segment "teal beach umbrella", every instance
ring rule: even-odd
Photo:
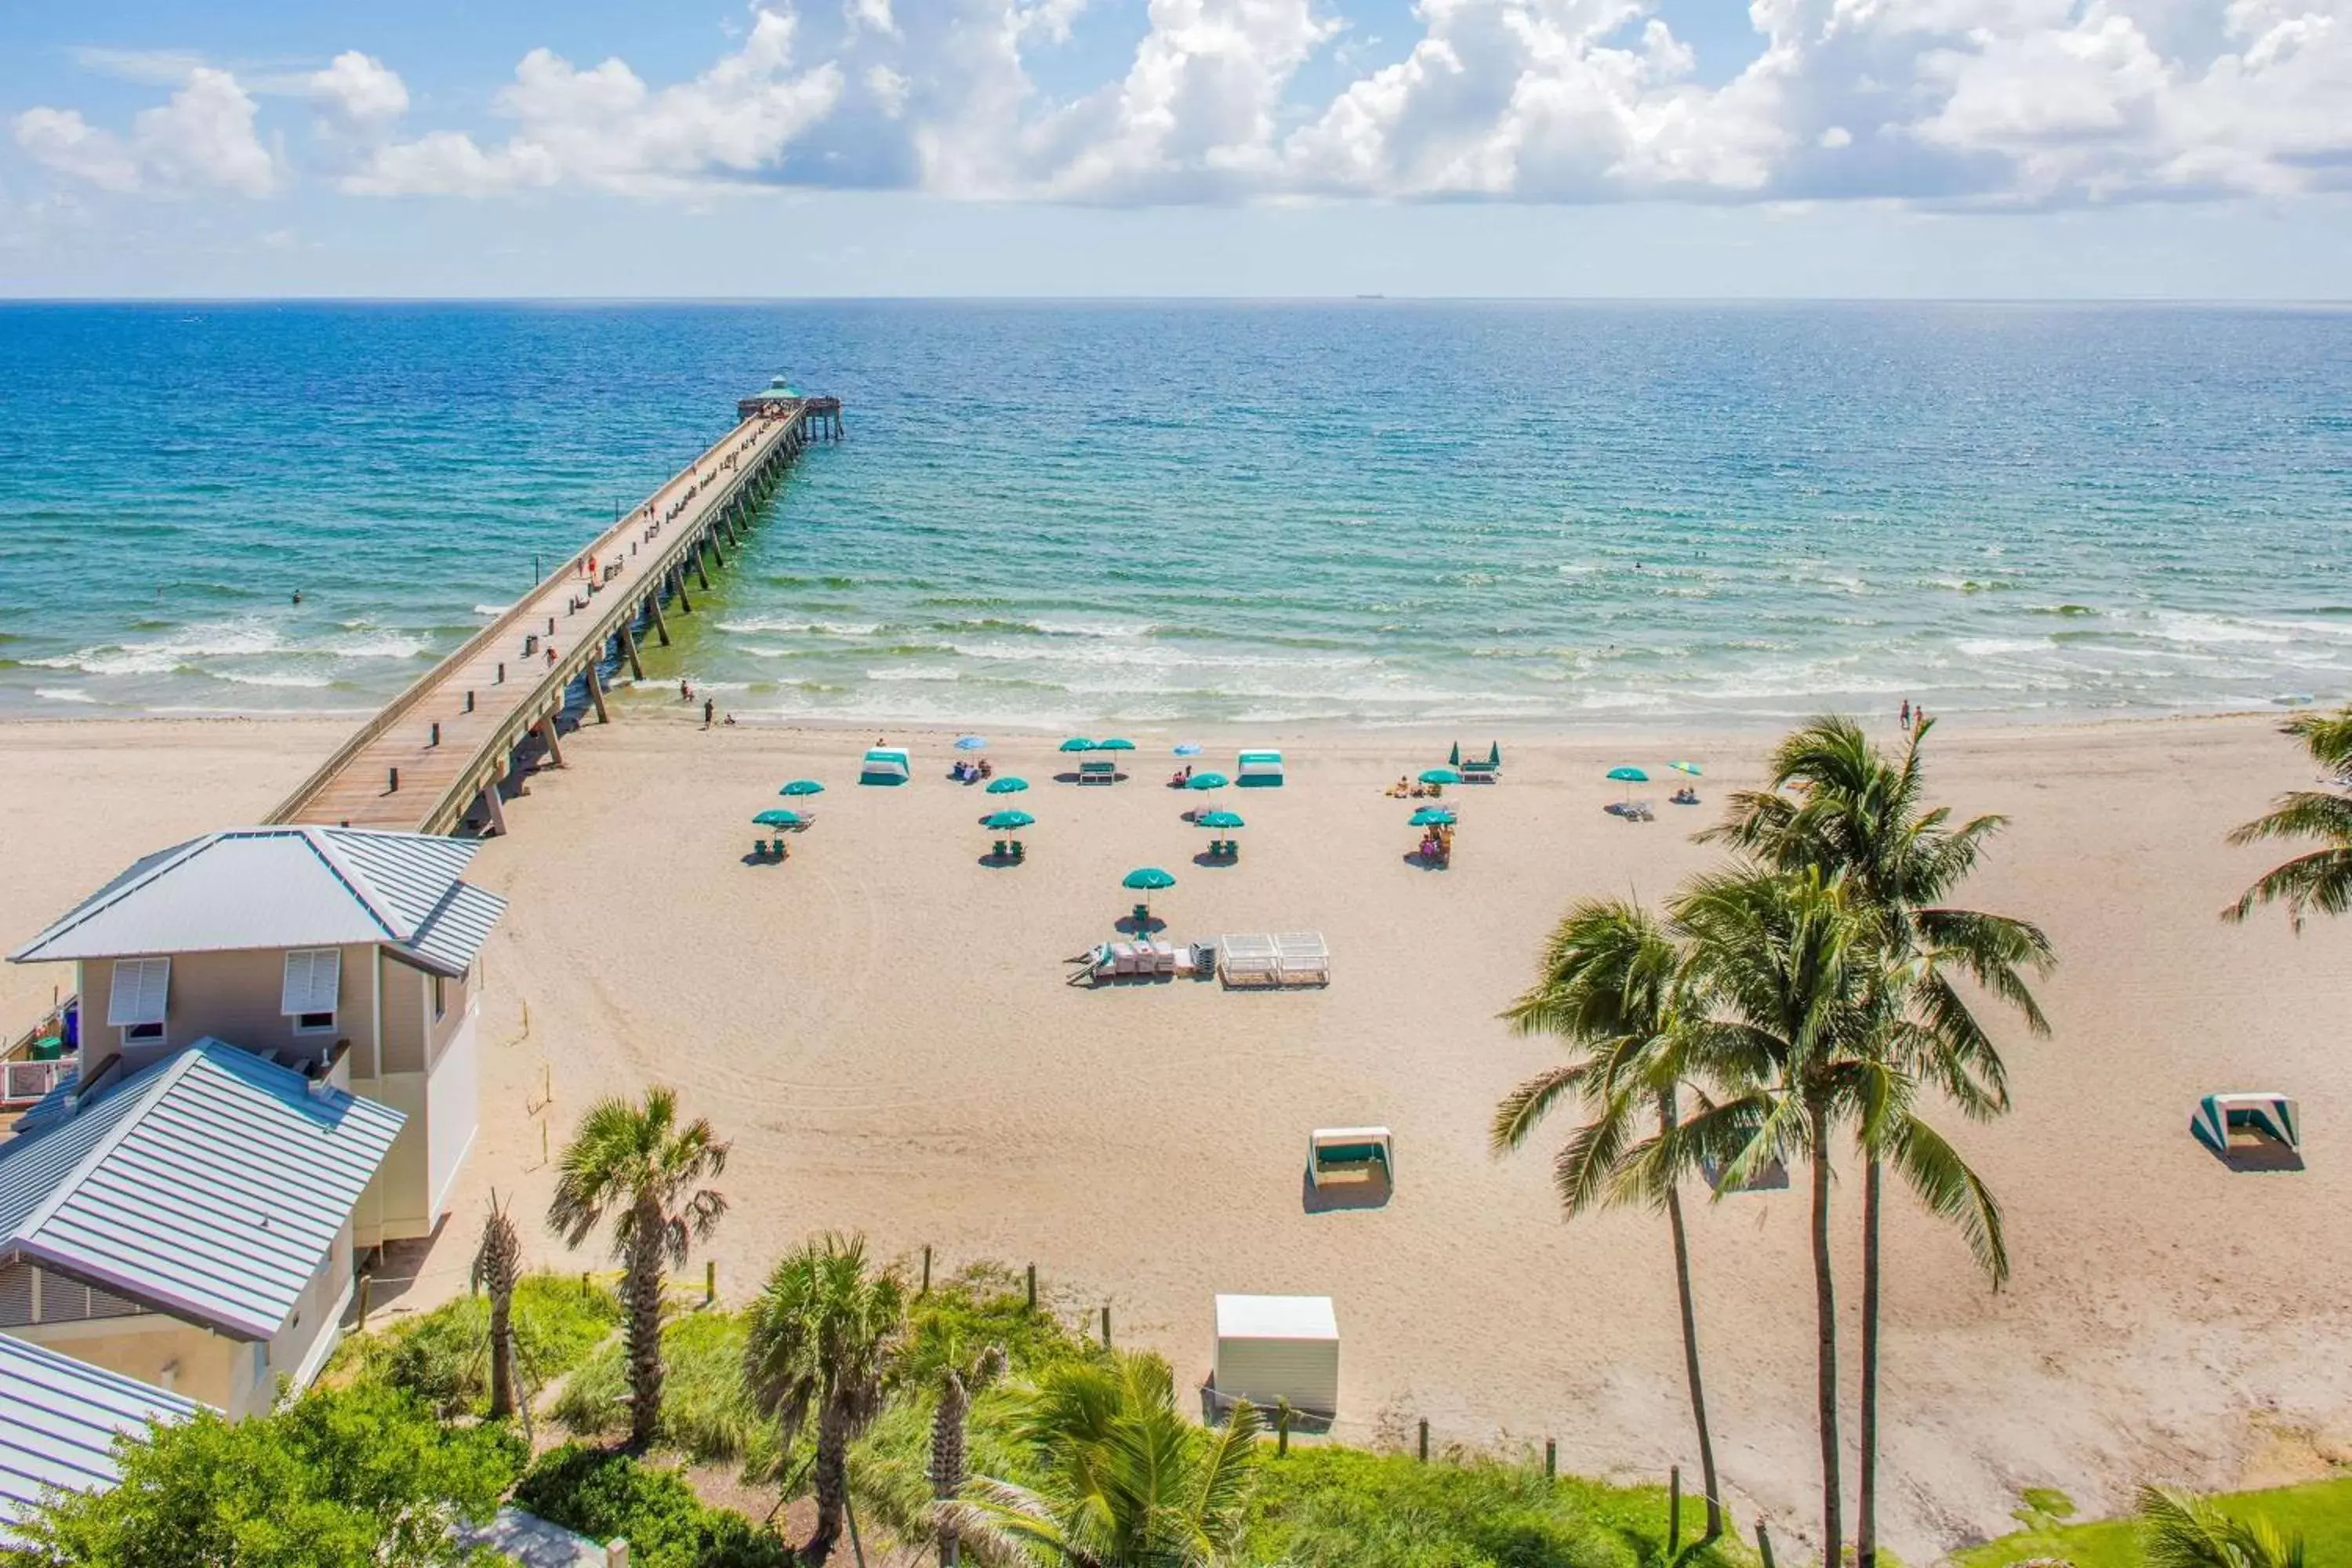
[[[808,779],[790,781],[782,786],[779,793],[785,796],[805,796],[822,793],[825,787],[819,782]]]
[[[1024,779],[1015,776],[1004,776],[992,780],[986,786],[986,793],[996,795],[1014,794],[1025,791],[1030,787]]]
[[[1194,818],[1196,826],[1213,829],[1227,830],[1243,828],[1245,825],[1244,818],[1236,813],[1227,810],[1219,809],[1201,813]]]
[[[1169,872],[1160,868],[1147,867],[1132,870],[1122,879],[1122,886],[1129,889],[1146,891],[1163,889],[1175,885],[1175,878]]]
[[[1444,806],[1417,808],[1409,820],[1409,826],[1454,826],[1456,821],[1454,812]]]
[[[1635,766],[1622,765],[1611,769],[1605,776],[1612,781],[1633,783],[1647,783],[1649,776],[1644,770]]]
[[[752,819],[755,825],[774,827],[788,827],[800,826],[804,820],[799,813],[788,809],[772,808],[756,814]]]
[[[1058,751],[1068,753],[1090,752],[1097,749],[1096,742],[1090,739],[1079,737],[1074,737],[1066,740],[1059,744]]]
[[[1186,787],[1195,790],[1212,790],[1226,787],[1230,782],[1224,774],[1212,771],[1204,771],[1194,774],[1187,783]]]
[[[1030,814],[1015,809],[1004,809],[991,814],[981,818],[981,825],[992,830],[1006,831],[1024,828],[1034,825],[1036,819]]]
[[[1453,768],[1441,767],[1425,770],[1419,776],[1419,782],[1428,784],[1459,784],[1462,781],[1461,774]]]
[[[1108,738],[1096,742],[1094,749],[1101,751],[1124,751],[1130,752],[1137,749],[1135,742],[1130,740],[1122,738]]]

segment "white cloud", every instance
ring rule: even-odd
[[[16,143],[34,162],[53,172],[114,193],[174,195],[214,190],[256,197],[270,195],[280,184],[278,159],[257,140],[254,100],[229,72],[198,65],[190,68],[184,85],[165,104],[139,111],[127,136],[89,124],[78,110],[38,107],[23,111],[12,122]]]
[[[110,192],[271,191],[283,170],[256,134],[253,93],[295,91],[316,110],[318,159],[352,193],[474,195],[577,186],[661,199],[723,186],[793,183],[919,188],[948,198],[1138,203],[1356,199],[1902,201],[1949,208],[2305,194],[2352,185],[2352,0],[1749,0],[1753,35],[1735,59],[1706,58],[1659,16],[1660,0],[1414,0],[1415,34],[1398,55],[1349,31],[1349,0],[1148,0],[1146,34],[1111,72],[1049,93],[1032,69],[1066,85],[1069,43],[1087,0],[847,0],[810,13],[820,36],[810,44],[791,12],[754,2],[740,40],[700,75],[657,88],[617,57],[583,68],[543,47],[527,54],[488,107],[509,130],[409,125],[410,92],[392,65],[355,49],[293,71],[215,69],[181,50],[79,50],[77,60],[116,78],[177,82],[172,101],[110,132],[68,107],[26,110],[13,125],[24,155],[62,178]]]
[[[327,67],[308,77],[308,93],[324,119],[338,132],[364,138],[379,135],[404,116],[411,104],[407,89],[399,75],[371,56],[354,49],[337,55]]]
[[[740,48],[690,81],[654,90],[618,58],[584,70],[543,47],[528,53],[496,101],[497,111],[517,121],[517,132],[499,146],[485,147],[463,132],[436,132],[413,142],[388,143],[342,182],[350,191],[379,195],[449,194],[473,195],[569,184],[639,195],[673,193],[718,182],[753,179],[772,171],[796,136],[824,117],[840,99],[844,75],[830,60],[798,74],[792,70],[795,22],[789,14],[761,9]]]

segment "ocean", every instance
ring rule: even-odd
[[[667,662],[742,715],[981,726],[1165,722],[1527,726],[1778,721],[1826,709],[2072,716],[2298,705],[2352,693],[2352,310],[2134,306],[1443,303],[0,304],[0,709],[20,716],[366,710],[399,689],[733,423],[732,402],[778,374],[845,398],[847,440],[807,454]]]

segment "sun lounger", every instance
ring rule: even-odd
[[[1153,971],[1155,974],[1172,977],[1176,972],[1176,951],[1172,944],[1163,941],[1156,941],[1150,944],[1153,961]]]
[[[1279,956],[1273,938],[1267,934],[1225,934],[1218,942],[1222,977],[1228,985],[1280,983]]]
[[[1009,858],[1006,843],[1004,840],[994,840],[992,846],[992,858],[1001,860]]]
[[[1273,940],[1276,952],[1278,975],[1284,984],[1328,984],[1330,971],[1330,953],[1325,939],[1318,932],[1276,933]]]
[[[1112,942],[1108,946],[1113,975],[1130,976],[1137,973],[1137,953],[1134,945],[1125,942]]]

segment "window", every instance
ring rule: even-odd
[[[171,959],[167,958],[118,959],[113,966],[108,1012],[108,1025],[122,1029],[125,1043],[161,1042],[164,1037]]]
[[[443,976],[436,974],[431,977],[431,991],[432,1015],[435,1021],[439,1022],[446,1014],[446,979]]]
[[[281,1013],[292,1019],[295,1033],[322,1033],[335,1029],[340,982],[340,949],[293,950],[285,954]]]

